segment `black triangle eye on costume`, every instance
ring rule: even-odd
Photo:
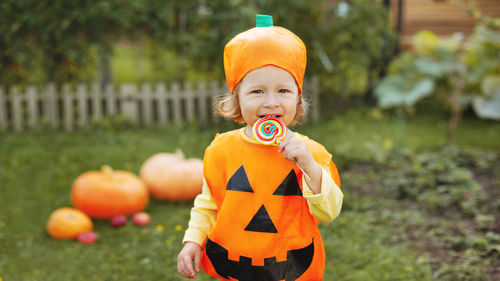
[[[264,205],[262,205],[244,230],[249,231],[271,233],[277,233],[277,230]],[[280,184],[274,192],[273,195],[282,196],[301,196],[303,195],[299,185],[295,171],[292,169],[290,172]],[[243,165],[230,177],[226,189],[234,191],[249,192],[253,193],[254,191],[249,182],[247,174]]]
[[[297,176],[293,168],[286,177],[280,184],[274,192],[273,195],[290,196],[301,196],[303,195],[297,180]],[[254,192],[249,182],[247,174],[243,165],[230,177],[225,190],[229,190],[245,192]]]
[[[291,196],[301,196],[303,195],[298,182],[297,180],[297,176],[294,170],[292,169],[285,179],[282,182],[278,187],[273,194],[274,195]]]
[[[227,184],[226,190],[240,191],[243,192],[254,192],[250,184],[245,170],[243,165],[232,175]]]

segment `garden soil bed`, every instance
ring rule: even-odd
[[[425,222],[419,224],[399,222],[404,232],[398,234],[396,240],[400,242],[405,241],[415,250],[424,253],[428,255],[431,267],[434,273],[447,265],[455,265],[460,264],[470,257],[460,254],[467,249],[466,247],[442,240],[442,236],[460,236],[464,232],[458,226],[465,227],[469,233],[481,235],[484,231],[478,228],[473,218],[467,218],[463,216],[459,219],[454,215],[451,219],[448,212],[437,212],[425,211]],[[389,203],[394,212],[402,211],[414,208],[419,209],[418,205],[415,201],[409,200],[387,200],[387,194],[379,183],[368,180],[361,185],[355,184],[346,188],[360,196],[367,197],[378,198]],[[481,184],[484,190],[487,194],[487,204],[494,206],[495,202],[500,196],[500,188],[498,184],[500,181],[500,176],[499,169],[494,166],[490,168],[481,170],[477,169],[470,169],[474,175],[474,179]],[[373,167],[366,163],[359,165],[355,165],[350,169],[343,172],[351,178],[367,178],[367,174],[374,171]],[[486,266],[485,270],[488,280],[500,280],[500,263],[492,261],[493,265]],[[495,222],[489,226],[488,229],[500,234],[500,212],[495,212]],[[440,228],[439,234],[433,230]],[[383,170],[379,170],[375,173],[383,172]]]

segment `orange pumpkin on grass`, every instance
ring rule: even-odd
[[[140,172],[140,176],[148,188],[152,196],[160,200],[178,201],[185,200],[192,200],[202,191],[203,179],[203,161],[195,158],[185,159],[179,150],[176,154],[168,153],[163,153],[155,154],[144,162]]]
[[[73,208],[65,207],[57,209],[51,213],[47,221],[46,227],[47,231],[53,238],[58,239],[68,239],[75,238],[79,235],[91,231],[93,228],[93,224],[91,220],[88,215],[79,210]]]
[[[147,205],[149,201],[149,194],[147,189],[143,182],[135,175],[131,172],[118,170],[114,171],[108,166],[104,166],[101,171],[88,171],[78,177],[73,184],[72,191],[72,199],[74,206],[94,218],[106,219],[121,215],[129,215],[143,210]]]

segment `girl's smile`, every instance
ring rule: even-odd
[[[294,79],[291,74],[287,71],[275,66],[269,65],[254,70],[246,74],[239,84],[239,102],[243,119],[247,124],[247,128],[251,128],[256,121],[261,118],[271,116],[280,118],[284,124],[288,126],[293,120],[296,114],[298,99],[298,88]]]

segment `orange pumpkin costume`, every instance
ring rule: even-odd
[[[226,280],[322,280],[325,261],[324,247],[316,221],[310,213],[307,201],[302,195],[302,171],[290,161],[284,158],[276,146],[266,146],[250,142],[243,138],[241,129],[219,135],[206,150],[204,161],[204,176],[217,207],[217,218],[214,226],[208,237],[202,259],[202,269],[210,275]],[[306,137],[302,137],[314,158],[323,167],[327,167],[336,184],[340,186],[338,173],[329,153],[322,146]]]
[[[325,253],[317,222],[332,220],[339,214],[343,199],[338,173],[330,155],[324,147],[304,136],[296,134],[293,139],[305,142],[312,156],[322,168],[321,193],[313,195],[303,178],[302,171],[278,151],[278,147],[261,145],[250,139],[241,129],[218,135],[206,150],[203,165],[204,182],[203,191],[195,200],[190,222],[183,241],[190,241],[203,245],[202,269],[210,275],[225,280],[256,281],[277,280],[322,280],[325,263]],[[287,71],[293,76],[301,94],[306,62],[306,51],[304,43],[290,31],[284,28],[262,25],[239,34],[226,45],[224,52],[224,65],[226,78],[231,94],[234,88],[248,72],[267,65],[274,65]]]

